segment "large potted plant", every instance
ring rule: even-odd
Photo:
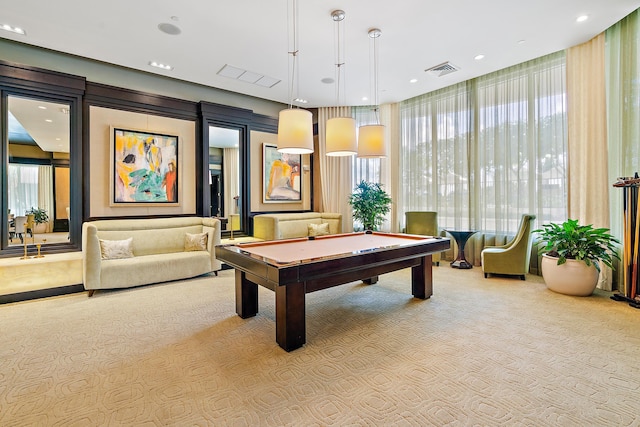
[[[569,295],[580,296],[587,296],[592,294],[596,286],[601,268],[600,263],[613,269],[613,262],[614,258],[620,259],[616,247],[620,242],[609,233],[609,229],[603,228],[595,228],[591,225],[579,225],[577,220],[569,219],[561,224],[552,223],[544,224],[542,228],[534,231],[539,237],[539,249],[543,254],[541,264],[542,274],[548,288],[553,291]]]
[[[357,186],[349,197],[348,201],[352,208],[353,214],[353,218],[361,223],[365,230],[377,230],[384,220],[386,214],[390,211],[391,197],[382,189],[382,185],[378,183],[372,183],[362,180]]]

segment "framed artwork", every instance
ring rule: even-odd
[[[302,202],[301,191],[301,164],[302,156],[298,154],[279,153],[276,146],[271,144],[263,143],[263,203],[283,203]]]
[[[150,131],[134,130],[111,126],[111,206],[148,205],[156,205],[179,206],[179,151],[178,136]]]

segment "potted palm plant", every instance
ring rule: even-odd
[[[597,284],[601,264],[613,269],[613,258],[620,259],[615,245],[621,242],[609,233],[609,229],[603,228],[595,228],[591,225],[579,225],[577,220],[569,219],[561,224],[551,223],[543,225],[541,229],[532,231],[539,236],[539,251],[543,253],[541,264],[542,274],[548,288],[553,291],[569,295],[582,296],[587,296],[592,294]]]
[[[378,183],[372,183],[362,180],[356,187],[350,196],[348,201],[352,208],[353,212],[353,218],[363,224],[365,230],[377,230],[384,220],[386,214],[390,212],[391,198],[382,188],[382,185]]]

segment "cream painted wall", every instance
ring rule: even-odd
[[[196,214],[195,166],[195,138],[196,122],[98,107],[90,107],[90,152],[89,171],[91,191],[89,217],[96,217]],[[179,206],[110,206],[111,159],[110,146],[110,132],[111,126],[123,127],[128,129],[153,131],[173,135],[178,135],[179,144],[178,151],[178,158]]]
[[[252,131],[250,135],[251,146],[250,150],[251,165],[250,163],[251,175],[251,212],[258,212],[281,211],[291,211],[310,210],[311,206],[310,160],[310,155],[302,155],[302,182],[303,186],[302,195],[302,202],[294,203],[263,203],[263,190],[264,186],[263,179],[263,143],[277,145],[277,134]]]

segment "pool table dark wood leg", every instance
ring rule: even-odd
[[[422,299],[428,299],[432,294],[433,285],[432,282],[432,255],[428,255],[421,258],[421,264],[412,268],[412,293],[414,297]]]
[[[304,283],[296,283],[276,287],[276,341],[285,351],[292,351],[304,345],[306,340],[305,290]]]
[[[258,288],[256,284],[246,279],[246,273],[236,269],[235,274],[236,309],[236,313],[242,318],[247,318],[255,316],[258,311]]]

